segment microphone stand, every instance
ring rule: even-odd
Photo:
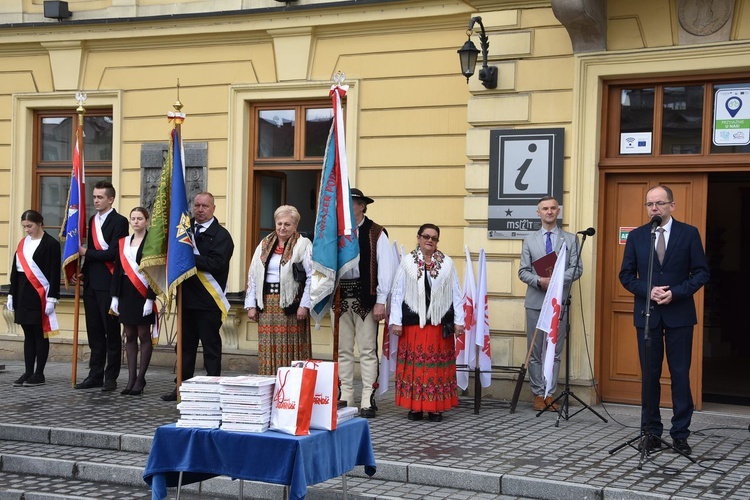
[[[563,307],[562,314],[565,318],[565,360],[566,364],[565,375],[565,384],[564,389],[559,396],[538,412],[536,416],[538,417],[559,401],[560,402],[557,419],[555,423],[555,427],[559,427],[560,418],[568,420],[579,413],[587,409],[606,423],[609,421],[574,394],[570,387],[570,355],[571,335],[569,306],[571,302],[572,282],[569,291]],[[581,255],[588,233],[583,231],[581,242],[578,251],[573,276],[577,275],[580,268]],[[580,403],[582,407],[572,414],[569,413],[569,398],[572,397]],[[578,240],[576,235],[576,245],[578,245]]]
[[[656,235],[656,228],[660,225],[652,221],[648,263],[647,284],[646,288],[649,295],[646,309],[643,313],[645,317],[644,338],[644,364],[642,371],[642,416],[644,412],[647,417],[642,423],[639,435],[625,442],[610,450],[608,454],[613,454],[626,446],[631,446],[639,451],[640,455],[637,469],[641,470],[648,455],[662,451],[662,449],[651,451],[649,446],[652,442],[657,441],[676,452],[687,458],[694,463],[698,463],[695,459],[675,448],[661,437],[653,434],[649,428],[648,417],[652,412],[650,393],[650,370],[652,359],[652,344],[650,322],[651,311],[653,307],[650,295],[652,288]],[[637,447],[632,446],[635,441],[639,443]]]

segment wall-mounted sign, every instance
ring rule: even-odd
[[[713,142],[716,146],[733,145],[745,145],[750,144],[750,88],[717,89],[715,96]]]
[[[634,133],[620,133],[620,154],[650,154],[652,151],[652,132],[640,132]]]
[[[629,233],[637,227],[620,227],[619,230],[619,244],[621,245],[625,245],[628,237]]]
[[[539,199],[547,195],[554,196],[562,206],[563,184],[564,140],[564,128],[553,129],[504,130],[490,130],[490,165],[488,235],[489,239],[521,239],[540,228],[541,222],[537,212],[537,206]]]

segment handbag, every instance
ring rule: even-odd
[[[293,361],[292,366],[302,367],[314,369],[317,373],[313,402],[313,406],[310,425],[310,429],[336,430],[337,426],[338,380],[338,363],[325,361],[313,360],[308,360],[304,361]]]
[[[442,327],[442,337],[445,339],[450,337],[455,334],[455,325],[454,321],[455,316],[452,304],[450,308],[443,317],[441,321]]]
[[[313,401],[317,376],[317,370],[306,368],[279,367],[277,371],[276,382],[271,414],[270,429],[293,435],[308,435],[313,407]]]
[[[305,283],[307,278],[306,271],[302,263],[300,262],[293,262],[292,265],[292,269],[294,281],[300,283]]]

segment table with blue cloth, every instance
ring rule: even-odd
[[[163,500],[167,495],[166,487],[177,487],[182,472],[182,484],[190,484],[222,475],[240,479],[287,485],[290,499],[304,499],[307,487],[347,473],[357,465],[364,465],[366,474],[373,476],[376,465],[371,442],[368,422],[361,418],[355,418],[339,425],[335,431],[311,430],[309,436],[294,436],[272,431],[261,433],[241,433],[217,429],[179,428],[172,424],[159,427],[155,433],[143,476],[145,482],[152,488],[152,500]]]

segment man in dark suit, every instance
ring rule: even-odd
[[[646,195],[646,209],[650,218],[661,217],[661,224],[655,228],[656,240],[655,244],[651,290],[647,290],[648,266],[652,228],[658,221],[641,226],[630,232],[626,244],[619,278],[623,286],[634,295],[634,323],[636,328],[642,372],[648,373],[648,385],[642,384],[642,429],[650,431],[652,437],[645,445],[648,452],[662,448],[660,439],[663,429],[659,408],[660,394],[660,379],[665,347],[672,385],[673,418],[670,433],[674,448],[686,454],[692,451],[687,441],[693,408],[689,376],[692,353],[693,330],[697,320],[693,295],[709,280],[709,271],[699,232],[696,227],[675,220],[671,215],[675,205],[672,191],[669,187],[661,185],[651,188]],[[652,348],[650,363],[646,366],[644,336],[647,308],[650,308],[649,327]]]
[[[229,264],[234,248],[233,241],[230,234],[218,221],[214,216],[215,206],[213,194],[206,192],[196,194],[193,207],[193,217],[192,222],[195,244],[194,251],[197,274],[182,282],[182,352],[183,356],[182,369],[182,379],[186,380],[194,376],[198,345],[200,341],[203,348],[204,365],[208,376],[221,376],[222,343],[220,329],[227,313],[229,304],[226,300],[225,295],[229,271]],[[165,401],[177,401],[176,389],[160,398]]]
[[[543,331],[538,333],[532,347],[532,343],[551,275],[541,276],[534,270],[533,262],[552,252],[559,252],[564,242],[567,247],[567,260],[565,269],[563,297],[567,298],[572,282],[581,277],[582,265],[576,266],[578,255],[578,243],[575,234],[563,231],[558,225],[558,218],[560,214],[559,202],[553,196],[545,196],[538,202],[537,213],[540,217],[542,226],[539,230],[531,234],[524,240],[518,276],[528,286],[525,301],[527,328],[527,345],[531,352],[528,370],[531,389],[534,400],[533,407],[537,412],[547,408],[551,411],[557,411],[557,406],[552,404],[559,374],[560,359],[564,343],[563,331],[557,343],[554,362],[552,387],[549,396],[544,397],[546,386],[542,371],[542,353],[545,336]]]
[[[81,246],[78,253],[85,259],[81,271],[83,278],[83,295],[88,341],[90,350],[89,375],[81,382],[75,385],[75,389],[85,389],[101,387],[104,392],[116,390],[121,360],[121,345],[120,326],[117,318],[109,314],[111,299],[110,289],[113,273],[115,260],[118,254],[118,239],[128,235],[128,220],[111,207],[117,194],[112,184],[108,181],[99,181],[93,188],[93,203],[97,213],[90,218],[88,232],[88,248]]]

